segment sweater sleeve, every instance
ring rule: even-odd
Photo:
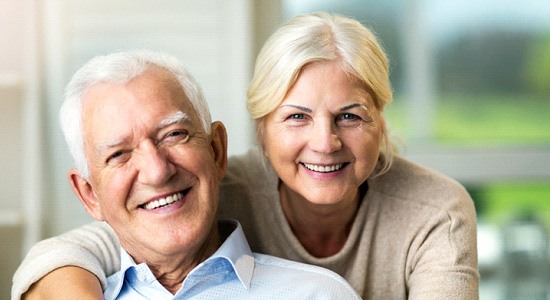
[[[103,289],[105,289],[106,283],[106,277],[115,272],[120,266],[120,244],[114,232],[106,223],[100,222],[93,222],[58,236],[43,240],[32,247],[15,273],[13,278],[12,293],[12,300],[20,299],[21,295],[27,291],[31,285],[50,272],[58,268],[71,265],[83,268],[94,274],[100,281]]]
[[[451,205],[439,213],[433,215],[421,230],[415,239],[412,249],[414,254],[409,257],[409,264],[413,271],[408,275],[409,295],[408,299],[478,299],[479,276],[477,266],[476,215],[472,200],[466,192],[457,193],[454,201],[448,201]]]

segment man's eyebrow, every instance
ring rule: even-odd
[[[306,107],[297,105],[289,104],[284,104],[286,105],[281,105],[281,107],[291,107],[296,108],[305,112],[310,113],[312,112],[312,110]]]
[[[122,138],[120,139],[115,139],[98,143],[96,150],[97,153],[100,154],[105,151],[123,144],[126,141]]]
[[[188,121],[189,119],[188,114],[179,111],[169,116],[160,121],[156,127],[156,130],[161,129],[176,123]],[[104,151],[109,149],[114,148],[125,143],[126,142],[125,138],[116,138],[111,140],[107,140],[99,143],[96,149],[100,153]]]
[[[157,129],[161,129],[170,125],[181,122],[188,121],[189,119],[188,115],[183,112],[179,111],[174,114],[165,118],[166,119],[161,120],[157,126]]]

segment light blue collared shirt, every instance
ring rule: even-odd
[[[105,299],[361,299],[358,295],[345,280],[334,272],[316,266],[308,265],[266,255],[251,252],[240,224],[236,221],[219,221],[219,231],[229,233],[222,245],[212,256],[197,266],[187,275],[179,291],[174,295],[161,285],[145,263],[136,264],[127,252],[121,248],[121,270],[107,278],[107,288],[104,293]],[[221,235],[222,240],[226,237]]]

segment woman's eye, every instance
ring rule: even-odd
[[[336,123],[340,124],[340,126],[355,126],[361,123],[363,120],[361,117],[355,114],[349,113],[343,113],[336,118]]]
[[[342,120],[356,120],[360,118],[357,115],[349,113],[345,113],[341,115],[340,115],[339,119]]]
[[[298,120],[303,119],[305,118],[303,114],[293,114],[289,116],[289,119],[294,119]]]

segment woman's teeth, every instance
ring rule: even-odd
[[[308,169],[317,172],[324,172],[322,173],[328,172],[332,172],[341,169],[344,164],[339,164],[327,166],[322,166],[310,164],[305,164],[304,162],[304,166]]]
[[[158,208],[163,206],[168,205],[183,198],[183,194],[181,193],[177,193],[170,196],[156,200],[150,202],[144,205],[144,208],[150,210]]]

